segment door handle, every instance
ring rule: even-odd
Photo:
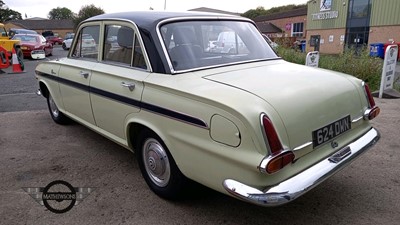
[[[135,83],[133,83],[121,82],[121,86],[126,87],[128,87],[130,91],[133,91],[135,87]]]
[[[88,78],[89,74],[89,72],[80,71],[80,75],[86,79]]]

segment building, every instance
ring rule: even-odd
[[[58,20],[38,19],[28,19],[24,20],[17,20],[7,21],[5,24],[6,29],[9,30],[10,28],[14,28],[34,30],[41,34],[42,32],[47,31],[53,31],[54,34],[64,38],[67,33],[73,32],[74,28],[74,24],[72,20]]]
[[[295,37],[295,39],[302,39],[306,37],[306,32],[305,27],[306,29],[307,15],[307,6],[302,8],[296,9],[284,12],[277,13],[256,17],[254,20],[261,32],[272,38],[281,37]]]
[[[361,48],[372,43],[377,43],[400,42],[400,1],[396,0],[314,0],[308,2],[307,23],[307,41],[306,51],[318,50],[322,53],[333,54],[341,53],[347,47]]]

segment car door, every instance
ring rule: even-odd
[[[97,126],[105,131],[116,140],[122,143],[126,143],[125,126],[125,120],[128,114],[139,112],[142,93],[144,87],[143,80],[149,75],[148,60],[144,56],[142,49],[143,44],[141,42],[136,28],[130,24],[109,21],[104,23],[103,48],[103,53],[101,57],[101,63],[92,69],[90,88],[91,93],[90,97],[94,116]]]
[[[93,115],[90,100],[89,86],[92,75],[92,68],[96,66],[98,54],[98,48],[85,49],[83,43],[84,39],[82,37],[90,34],[96,41],[97,44],[99,39],[100,26],[97,24],[89,24],[80,30],[76,41],[72,51],[67,59],[64,59],[60,62],[65,66],[62,66],[59,73],[60,77],[60,91],[62,96],[65,109],[68,114],[75,119],[83,123],[88,123],[92,125],[96,125]]]

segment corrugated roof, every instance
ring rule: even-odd
[[[63,29],[61,30],[68,29],[72,29],[74,28],[74,24],[72,20],[14,20],[6,22],[6,24],[11,23],[24,28],[26,29],[35,30],[57,30]]]
[[[305,8],[301,8],[289,11],[277,13],[267,15],[259,16],[254,19],[255,22],[267,21],[279,19],[291,17],[304,16],[308,15],[307,14],[307,7],[303,7]]]

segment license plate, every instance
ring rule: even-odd
[[[316,130],[312,132],[313,140],[313,146],[314,148],[327,142],[351,129],[351,126],[350,115],[347,116],[332,123]]]

